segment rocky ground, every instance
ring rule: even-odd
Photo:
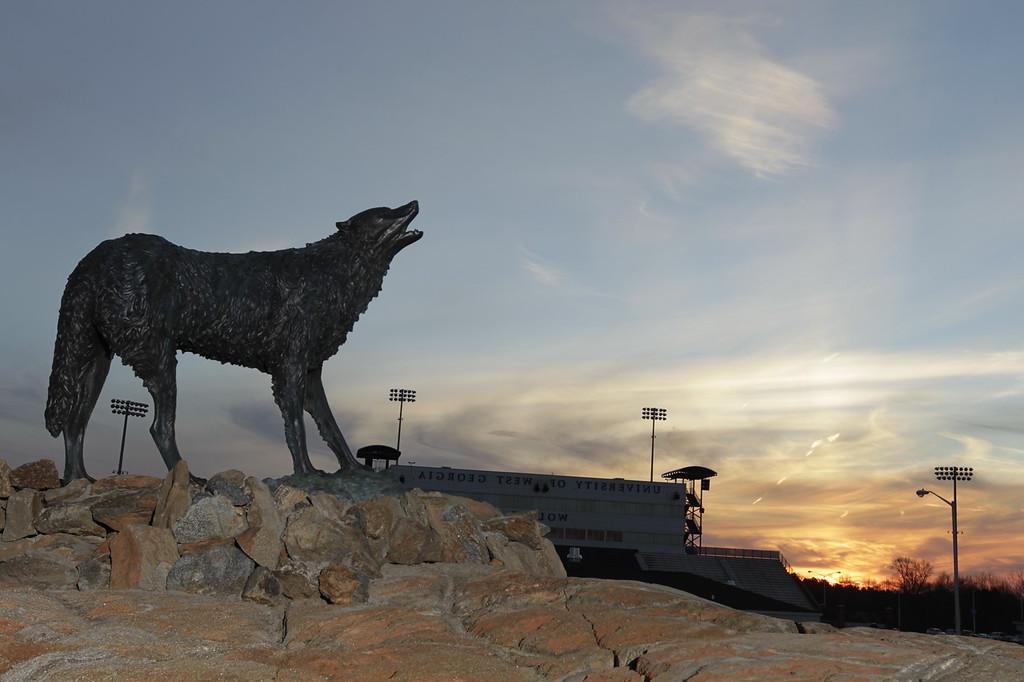
[[[121,476],[61,486],[54,463],[46,459],[12,469],[0,459],[0,682],[27,680],[580,680],[1024,680],[1024,646],[979,639],[809,626],[737,611],[666,587],[630,582],[568,579],[543,527],[532,514],[505,515],[488,504],[438,493],[393,490],[372,473],[350,472],[344,476],[259,481],[237,471],[220,472],[205,483],[191,480],[183,462],[164,478]]]
[[[266,605],[240,599],[163,591],[121,590],[97,591],[6,589],[0,592],[0,680],[240,680],[587,680],[591,681],[692,680],[1024,680],[1024,646],[973,638],[932,636],[857,628],[836,631],[823,625],[804,635],[791,622],[735,611],[669,588],[630,582],[531,577],[521,572],[480,565],[432,564],[416,566],[386,565],[364,604],[345,606],[301,599]]]

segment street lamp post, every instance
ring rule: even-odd
[[[145,417],[148,410],[148,404],[126,400],[118,399],[111,399],[111,411],[113,414],[124,415],[124,419],[118,464],[117,469],[114,473],[118,475],[123,474],[123,458],[126,434],[126,430],[129,416],[140,417]]]
[[[823,581],[823,593],[822,610],[825,611],[827,607],[827,590],[828,582],[827,578],[833,576],[841,574],[841,571],[836,571],[826,574],[816,574]],[[815,574],[814,570],[808,570],[808,574]]]
[[[929,494],[938,498],[950,506],[952,522],[953,582],[954,610],[954,627],[957,635],[961,634],[961,619],[959,589],[958,556],[957,481],[970,481],[973,476],[973,467],[943,466],[934,468],[934,473],[937,480],[952,480],[953,490],[952,500],[947,499],[933,491],[923,488],[916,491],[917,495],[922,498]]]
[[[398,422],[398,428],[396,446],[396,450],[400,451],[401,430],[403,418],[403,410],[405,402],[415,402],[416,398],[416,391],[407,389],[391,389],[389,393],[389,401],[395,401],[400,403]]]
[[[662,408],[656,408],[646,407],[642,409],[642,418],[645,420],[651,420],[652,424],[651,439],[651,456],[650,481],[653,482],[653,477],[655,449],[655,422],[659,420],[667,420],[667,410]]]

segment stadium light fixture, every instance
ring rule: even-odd
[[[930,494],[945,502],[951,509],[952,531],[953,579],[954,613],[954,625],[956,634],[961,634],[961,621],[959,591],[958,552],[957,485],[958,481],[967,482],[972,480],[974,473],[973,467],[948,466],[934,467],[934,477],[940,481],[952,481],[953,492],[952,501],[933,491],[923,488],[916,491],[917,495],[922,498]]]
[[[415,402],[416,398],[416,391],[407,389],[391,389],[389,393],[389,401],[400,402],[398,421],[398,429],[396,445],[396,450],[400,452],[400,446],[401,430],[403,418],[403,409],[406,402]]]
[[[129,416],[140,417],[145,417],[148,410],[148,404],[133,401],[118,399],[111,399],[111,413],[119,415],[124,415],[124,420],[118,465],[115,474],[120,475],[124,473],[123,468],[123,458],[126,434],[126,430]]]
[[[662,408],[646,407],[642,409],[642,419],[647,420],[651,420],[652,424],[651,439],[651,456],[650,481],[653,482],[654,461],[655,453],[655,425],[656,421],[667,419],[667,410]]]

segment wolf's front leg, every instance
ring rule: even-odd
[[[355,459],[339,427],[336,422],[328,403],[321,377],[322,367],[317,367],[307,372],[305,391],[305,409],[313,418],[322,437],[337,457],[340,469],[347,470],[362,468],[362,464]]]
[[[284,419],[286,441],[292,456],[295,475],[303,474],[323,473],[313,467],[308,457],[303,416],[303,408],[306,375],[305,368],[296,363],[289,363],[275,371],[272,377],[273,395]]]

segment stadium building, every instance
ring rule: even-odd
[[[704,496],[716,472],[698,465],[668,472],[658,482],[406,465],[391,465],[386,469],[404,488],[440,491],[488,502],[505,512],[536,511],[570,576],[637,580],[671,586],[732,607],[800,621],[820,619],[820,611],[813,598],[794,575],[782,553],[773,550],[712,547],[702,546]],[[361,451],[370,467],[375,461]]]

